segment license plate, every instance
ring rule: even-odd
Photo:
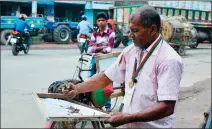
[[[79,42],[83,42],[83,44],[86,40],[87,39],[81,38],[80,38]]]
[[[15,38],[11,38],[10,42],[12,43],[16,43],[17,41],[17,39]]]

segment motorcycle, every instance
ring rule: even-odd
[[[83,54],[84,52],[87,53],[88,48],[90,40],[90,37],[88,35],[81,33],[83,34],[80,34],[78,41],[78,47],[80,50],[80,54]],[[92,30],[91,29],[89,33],[93,33],[93,32],[98,30],[98,26],[96,25],[95,24]]]
[[[80,50],[80,53],[83,54],[84,52],[87,53],[88,47],[90,41],[89,37],[85,34],[80,34],[79,38],[79,42],[78,46]]]
[[[24,52],[24,54],[28,54],[30,48],[31,47],[25,44],[23,39],[22,34],[16,31],[13,31],[9,38],[8,39],[7,45],[10,44],[11,44],[12,48],[12,53],[15,57],[16,56],[20,53],[19,52],[23,50]],[[25,33],[30,32],[28,29],[24,29]],[[34,26],[34,24],[32,24],[31,27],[32,29]],[[30,42],[32,42],[31,38],[30,37]]]

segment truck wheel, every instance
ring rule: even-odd
[[[126,48],[128,46],[129,38],[128,36],[123,36],[122,43]]]
[[[5,45],[7,41],[8,37],[13,31],[8,29],[6,30],[1,31],[1,44]]]
[[[206,40],[207,40],[207,39],[209,35],[207,33],[203,32],[199,32],[197,38],[197,43],[201,43]]]
[[[194,49],[197,48],[197,47],[199,44],[197,41],[196,44],[192,45],[189,45],[189,47]]]
[[[212,43],[212,30],[209,35],[209,42]]]
[[[71,39],[73,42],[77,42],[77,36],[79,32],[78,30],[71,30]]]
[[[44,34],[48,34],[48,28],[45,26],[44,25],[43,32]]]
[[[47,35],[43,35],[42,39],[46,42],[54,42],[52,34],[45,34]]]
[[[53,35],[55,42],[62,44],[66,44],[69,43],[69,42],[71,38],[71,31],[69,27],[65,25],[59,25],[58,27],[54,29]]]
[[[178,50],[177,51],[180,56],[185,56],[186,52],[186,46],[179,46]]]

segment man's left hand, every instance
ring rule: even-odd
[[[113,112],[109,114],[112,116],[106,121],[105,122],[105,123],[109,123],[111,126],[116,127],[129,123],[129,120],[130,114],[128,114],[117,112]]]

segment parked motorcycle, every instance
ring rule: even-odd
[[[16,31],[13,31],[8,40],[7,44],[11,44],[12,46],[12,53],[15,57],[16,56],[20,53],[19,52],[23,50],[25,54],[28,54],[30,47],[31,46],[29,46],[24,43],[24,38],[23,40],[22,34]],[[32,32],[27,29],[24,30],[26,34],[28,31],[29,33]],[[31,27],[32,29],[34,26],[34,24],[32,24]],[[30,42],[32,42],[31,38],[30,37]]]
[[[122,43],[126,48],[131,42],[131,41],[128,36],[129,34],[129,30],[128,29],[123,27],[123,25],[117,24],[115,24],[115,37],[114,44],[114,48],[118,48],[118,46]]]

